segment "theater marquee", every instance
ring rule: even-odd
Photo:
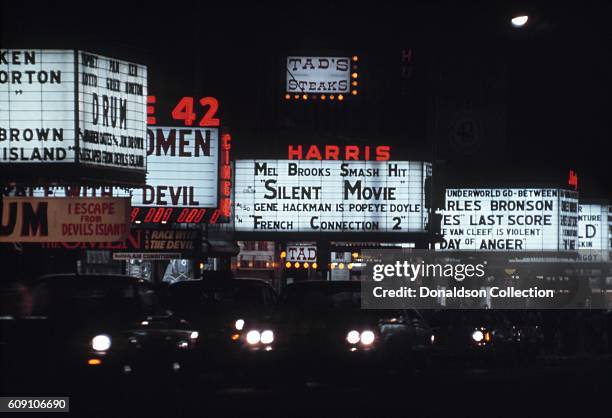
[[[146,171],[146,150],[145,146],[146,122],[147,72],[145,66],[81,51],[26,49],[22,50],[0,50],[0,169],[7,179],[14,181],[36,178],[52,179],[65,183],[85,178],[94,178],[102,182],[126,185],[143,184]]]
[[[579,239],[579,261],[592,262],[600,262],[609,260],[612,249],[612,218],[609,206],[600,204],[579,204],[579,210],[578,223],[579,229],[578,233]]]
[[[429,164],[421,162],[391,161],[241,160],[236,162],[235,193],[235,231],[254,232],[300,232],[319,233],[342,232],[377,232],[381,233],[424,232],[427,221],[424,189],[425,179],[430,173]]]
[[[578,251],[578,196],[577,192],[558,189],[446,189],[445,210],[440,212],[442,216],[441,231],[445,241],[437,246],[440,250],[491,251]]]
[[[3,199],[0,208],[0,242],[21,242],[25,243],[34,242],[108,242],[119,241],[127,238],[129,230],[129,215],[130,203],[128,198],[44,198],[8,197]]]

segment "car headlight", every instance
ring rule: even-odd
[[[274,340],[274,335],[273,331],[269,330],[264,330],[261,334],[260,340],[262,344],[271,344]]]
[[[190,335],[190,339],[194,340],[198,338],[199,336],[199,332],[197,331],[192,331]]]
[[[360,340],[363,345],[370,345],[374,342],[375,338],[375,333],[369,330],[367,330],[362,332],[360,336]]]
[[[351,330],[347,335],[346,340],[351,344],[357,344],[360,340],[360,336],[359,332],[355,330]]]
[[[247,333],[246,338],[247,343],[248,343],[252,345],[258,344],[261,340],[261,334],[256,330],[252,330]]]
[[[472,335],[472,339],[476,342],[481,342],[484,338],[484,334],[482,331],[478,330],[475,330]]]
[[[243,319],[240,319],[236,320],[234,325],[236,330],[241,331],[243,329],[245,322]]]
[[[111,340],[109,336],[105,335],[101,334],[103,335],[98,335],[93,338],[91,342],[91,345],[94,350],[99,351],[106,351],[110,348],[111,344]]]

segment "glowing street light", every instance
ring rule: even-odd
[[[528,17],[527,15],[523,15],[521,16],[517,16],[511,19],[512,25],[515,27],[520,27],[524,26],[527,22],[528,21]]]

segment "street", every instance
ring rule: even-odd
[[[434,370],[424,375],[409,377],[396,376],[378,380],[366,380],[359,377],[359,370],[353,370],[348,378],[349,383],[326,383],[314,380],[301,384],[279,380],[265,386],[206,380],[204,376],[167,385],[150,382],[145,386],[130,388],[119,396],[101,393],[90,394],[91,398],[98,401],[97,405],[89,405],[87,416],[164,416],[207,416],[248,417],[252,416],[357,417],[409,416],[418,417],[462,416],[471,417],[481,416],[508,417],[573,416],[610,417],[610,410],[604,406],[612,383],[609,378],[612,367],[611,359],[548,359],[534,366],[482,368],[454,368],[446,370]],[[71,400],[71,413],[83,412],[80,398],[74,396]],[[108,396],[113,396],[111,403]]]

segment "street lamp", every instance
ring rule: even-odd
[[[519,15],[521,16],[516,16],[511,19],[511,22],[514,27],[520,27],[524,26],[527,22],[528,20],[528,16],[526,15]]]

